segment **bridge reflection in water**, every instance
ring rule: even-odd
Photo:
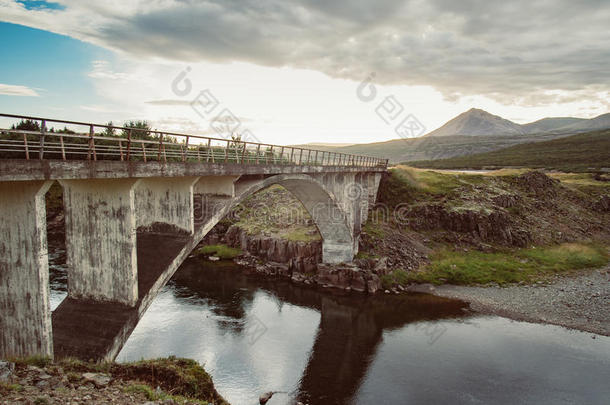
[[[280,306],[286,303],[299,307],[311,309],[320,314],[319,326],[297,389],[292,394],[303,402],[318,403],[349,403],[359,388],[385,332],[397,329],[407,324],[421,321],[464,317],[467,304],[457,301],[419,294],[405,295],[380,295],[373,297],[360,294],[341,294],[294,284],[284,280],[264,278],[239,271],[233,263],[225,267],[194,259],[188,259],[173,277],[169,287],[176,300],[188,303],[202,302],[217,315],[218,328],[225,329],[232,334],[245,335],[254,332],[245,326],[258,291],[263,291],[276,298]],[[138,321],[139,317],[135,310],[116,311],[117,317],[101,316],[91,316],[91,310],[104,312],[107,308],[93,308],[88,304],[66,299],[53,314],[54,329],[66,332],[55,333],[55,352],[64,354],[71,349],[81,358],[87,352],[91,358],[107,356],[108,352],[118,353]],[[83,321],[92,322],[91,327],[65,322],[74,318],[74,312],[83,312]],[[166,333],[175,334],[177,342],[185,339],[181,330]],[[269,359],[268,368],[279,366]],[[146,356],[145,350],[135,356]],[[434,332],[429,337],[434,340]]]

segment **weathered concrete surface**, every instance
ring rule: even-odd
[[[193,203],[193,187],[200,177],[188,177],[168,178],[157,177],[141,179],[138,183],[135,190],[135,203],[138,229],[151,230],[155,224],[161,223],[175,227],[190,234],[194,232]]]
[[[189,240],[184,234],[174,235],[166,235],[138,233],[138,287],[139,295],[136,305],[132,307],[117,303],[93,301],[89,300],[66,298],[52,314],[52,322],[54,335],[53,344],[56,358],[74,357],[82,359],[113,360],[118,354],[142,316],[162,286],[156,284]]]
[[[138,179],[119,179],[109,180],[94,179],[90,180],[60,180],[64,190],[64,201],[66,224],[66,239],[68,274],[68,293],[71,298],[118,302],[127,305],[134,305],[138,297],[137,274],[135,190]]]
[[[231,176],[222,175],[218,176],[208,176],[200,177],[198,182],[194,186],[194,193],[198,194],[207,195],[220,196],[235,197],[235,193],[234,182],[241,176]]]
[[[10,160],[0,160],[0,181],[37,180],[62,179],[129,178],[203,176],[237,176],[259,174],[273,175],[278,174],[299,174],[306,173],[313,174],[317,173],[376,172],[381,173],[386,171],[385,167],[328,166],[284,165],[246,165],[227,163],[219,163],[169,162],[165,163],[157,162],[86,161],[38,160],[24,160],[12,159]]]
[[[49,276],[46,231],[46,217],[44,195],[52,183],[49,181],[30,181],[26,182],[0,182],[0,309],[0,358],[35,355],[52,356],[51,312],[49,302]]]
[[[116,356],[138,322],[163,286],[167,283],[190,253],[213,227],[234,207],[250,195],[273,184],[280,184],[295,194],[311,211],[319,223],[322,236],[326,235],[328,242],[325,246],[328,260],[339,262],[351,260],[352,244],[350,229],[347,225],[345,216],[321,182],[309,175],[281,175],[262,178],[255,181],[247,176],[241,184],[239,179],[233,183],[233,179],[227,178],[239,193],[232,198],[227,195],[200,195],[202,203],[197,205],[198,198],[195,198],[196,226],[194,235],[169,236],[138,233],[138,253],[139,297],[133,309],[117,304],[97,303],[85,300],[65,300],[53,314],[53,327],[55,331],[55,349],[57,357],[68,356],[87,358],[95,353],[95,358],[111,360]],[[73,331],[76,325],[81,325],[79,334],[75,336]],[[111,319],[104,320],[104,311],[112,314]],[[224,190],[229,189],[228,182]]]
[[[60,353],[67,353],[69,345],[67,335],[80,325],[91,334],[91,340],[109,359],[116,354],[156,295],[200,241],[234,206],[250,195],[273,184],[280,184],[295,195],[310,213],[323,239],[322,256],[325,263],[350,262],[357,251],[358,238],[371,195],[376,194],[375,177],[382,168],[299,166],[249,166],[229,164],[216,164],[117,162],[12,161],[9,166],[0,160],[0,178],[11,178],[11,184],[31,184],[18,179],[58,179],[64,188],[69,299],[59,307],[53,322],[59,328],[56,347]],[[21,199],[26,211],[36,212],[43,222],[18,224],[11,220],[5,223],[6,229],[19,233],[20,226],[44,230],[44,200],[32,192],[13,201],[6,197],[6,207],[20,205],[14,201]],[[50,330],[47,314],[46,323],[22,344],[24,356],[42,351],[35,348],[38,341],[49,346]],[[23,307],[29,312],[24,317],[44,320],[44,310],[48,311],[48,295],[40,294],[40,299],[30,304],[36,308]],[[165,226],[166,232],[180,230],[179,235],[168,234],[147,247],[140,245],[154,236],[142,233],[137,237],[137,228],[148,232],[158,224]],[[109,322],[104,332],[100,330],[101,314],[105,312],[116,314],[116,319]],[[2,291],[8,309],[13,296],[24,294],[22,288],[15,294],[7,288]],[[44,273],[35,289],[48,290],[48,273]],[[46,259],[46,240],[39,239],[42,248],[37,251]],[[6,262],[11,269],[2,273],[12,275],[18,264]],[[24,299],[31,300],[27,287]]]

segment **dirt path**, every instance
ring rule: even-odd
[[[592,270],[573,276],[560,277],[549,283],[530,285],[521,285],[505,287],[478,287],[447,285],[438,286],[422,285],[409,289],[421,292],[429,292],[441,296],[469,301],[472,309],[481,313],[493,314],[517,320],[554,324],[607,336],[610,336],[610,266],[600,269]]]

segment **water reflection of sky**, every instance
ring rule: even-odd
[[[285,303],[279,306],[276,299],[263,291],[257,291],[244,319],[238,320],[216,314],[210,307],[200,302],[190,303],[186,300],[175,298],[171,289],[167,287],[155,300],[132,334],[117,360],[126,361],[173,355],[192,358],[203,364],[212,375],[217,389],[232,404],[258,403],[258,395],[265,391],[294,391],[305,368],[313,344],[320,316],[316,311]],[[254,342],[250,333],[260,330],[261,323],[267,330]],[[281,403],[287,400],[288,396],[278,394],[273,403]],[[243,323],[240,328],[233,328],[230,323]]]
[[[592,335],[555,326],[517,322],[497,317],[475,317],[466,322],[454,321],[437,321],[448,329],[434,344],[429,344],[429,339],[422,329],[412,324],[391,332],[386,332],[368,373],[357,393],[356,404],[387,403],[409,403],[512,404],[518,403],[537,404],[608,404],[610,397],[610,338]]]
[[[521,403],[564,404],[607,404],[610,397],[610,338],[553,326],[511,321],[504,318],[463,314],[463,304],[427,296],[380,296],[373,299],[358,295],[334,297],[288,283],[248,278],[233,269],[202,270],[198,262],[185,265],[155,299],[116,359],[126,361],[169,356],[192,358],[203,364],[213,377],[217,389],[232,405],[256,404],[261,393],[272,390],[292,393],[275,395],[268,404],[290,404],[298,397],[312,404],[396,404],[411,403],[506,404]],[[61,267],[53,266],[51,274],[51,304],[54,309],[66,295],[65,274]]]

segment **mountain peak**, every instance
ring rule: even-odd
[[[449,121],[444,125],[436,130],[429,133],[425,136],[440,136],[463,135],[474,136],[497,135],[506,135],[523,134],[524,132],[520,125],[513,122],[492,114],[484,110],[476,108],[472,108]]]

